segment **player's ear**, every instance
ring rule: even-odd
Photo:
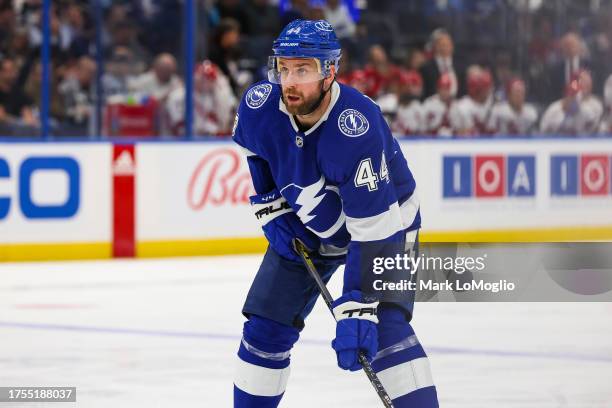
[[[332,84],[336,76],[336,68],[333,64],[330,68],[330,72],[329,76],[324,79],[324,83],[325,89],[329,89],[329,88]]]

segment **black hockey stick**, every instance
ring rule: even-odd
[[[305,246],[300,240],[294,238],[294,246],[301,258],[309,273],[315,281],[322,296],[329,310],[335,318],[332,307],[333,299],[331,295],[313,263]],[[391,399],[371,365],[367,359],[363,351],[360,351],[358,355],[359,361],[371,384],[372,384],[381,400],[386,408],[393,408],[394,406]]]

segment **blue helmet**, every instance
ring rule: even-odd
[[[321,73],[324,77],[328,77],[332,64],[338,71],[341,54],[341,47],[333,28],[326,20],[303,20],[299,19],[293,21],[286,26],[278,37],[273,43],[273,54],[269,59],[268,69],[272,70],[276,70],[277,58],[281,57],[290,58],[314,58],[318,60],[320,64]]]

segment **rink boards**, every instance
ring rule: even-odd
[[[218,142],[54,143],[0,143],[0,260],[75,259],[87,258],[172,256],[256,252],[265,249],[265,242],[249,208],[248,198],[253,192],[246,162],[240,150],[230,142]],[[543,241],[612,239],[612,139],[520,139],[452,140],[404,139],[401,144],[417,181],[423,220],[423,239],[430,241]]]

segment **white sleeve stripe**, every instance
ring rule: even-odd
[[[243,153],[244,154],[247,156],[256,156],[258,155],[254,153],[247,149],[247,148],[240,146]]]
[[[388,210],[380,214],[374,216],[361,218],[346,217],[346,224],[348,232],[351,234],[351,240],[363,242],[381,240],[387,238],[396,233],[404,228],[402,224],[402,218],[399,206],[396,202],[391,205]]]
[[[259,366],[246,362],[239,358],[236,369],[234,383],[239,389],[249,394],[257,396],[264,396],[271,397],[281,395],[285,390],[290,372],[290,366],[283,369],[273,369]]]
[[[401,216],[402,220],[403,228],[408,228],[413,223],[416,216],[420,207],[420,204],[417,192],[416,188],[410,198],[403,203],[400,207]]]
[[[429,362],[427,357],[421,357],[386,369],[378,373],[379,378],[392,400],[402,396],[423,388],[429,387],[434,385]]]

